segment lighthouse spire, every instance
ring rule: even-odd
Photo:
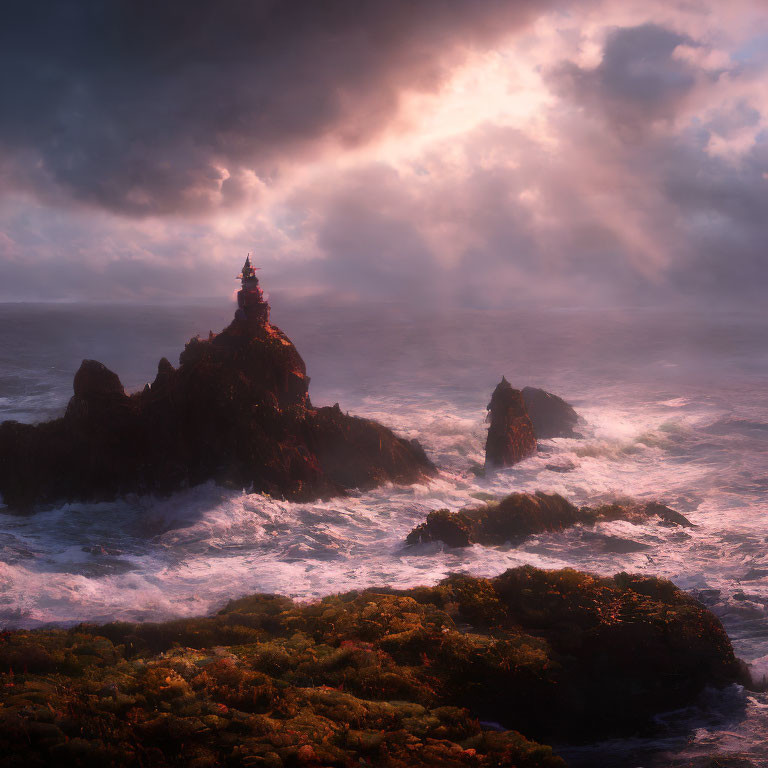
[[[241,272],[236,278],[241,281],[241,289],[237,295],[238,309],[236,313],[236,319],[248,320],[261,324],[267,324],[269,319],[269,305],[265,300],[256,273],[257,267],[253,267],[248,253]]]
[[[250,258],[250,253],[248,253],[244,264],[242,270],[240,274],[236,276],[236,279],[241,279],[245,288],[245,281],[251,279],[256,279],[255,271],[260,268],[253,267]]]

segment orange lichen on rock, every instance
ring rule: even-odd
[[[667,581],[625,574],[603,578],[570,570],[543,571],[523,566],[488,580],[455,575],[435,586],[400,591],[368,589],[301,605],[281,596],[255,595],[232,601],[215,616],[153,624],[118,623],[61,630],[10,632],[0,636],[0,765],[180,765],[493,766],[557,768],[564,764],[548,748],[529,740],[580,740],[636,731],[658,712],[689,704],[704,687],[745,679],[721,624],[709,611]],[[480,725],[488,719],[510,730],[493,731]]]

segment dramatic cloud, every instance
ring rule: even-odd
[[[0,298],[151,299],[232,294],[233,266],[246,250],[256,250],[267,289],[303,297],[325,294],[339,300],[406,301],[418,306],[613,305],[760,306],[768,284],[764,243],[768,242],[768,55],[768,19],[751,2],[612,0],[531,2],[446,0],[225,2],[215,3],[60,3],[42,21],[20,3],[0,28]],[[61,275],[55,282],[39,283],[40,269]]]
[[[694,42],[686,37],[654,24],[646,24],[641,26],[615,29],[610,32],[605,44],[602,61],[594,69],[585,69],[568,62],[557,73],[561,87],[566,94],[584,103],[588,108],[601,111],[618,127],[633,132],[640,130],[645,123],[674,117],[682,101],[693,89],[702,72],[681,57],[676,57],[675,53],[680,47]]]
[[[61,200],[69,197],[126,214],[145,215],[198,211],[240,202],[277,174],[287,156],[294,162],[323,146],[355,146],[381,132],[396,115],[401,90],[435,91],[469,49],[488,46],[547,5],[533,0],[385,0],[217,0],[172,0],[158,3],[147,0],[75,0],[37,4],[17,0],[5,5],[0,30],[0,156],[12,182]]]

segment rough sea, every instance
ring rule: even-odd
[[[124,620],[156,620],[214,612],[229,599],[257,591],[282,593],[303,600],[371,585],[409,586],[434,583],[452,571],[491,576],[525,563],[545,568],[571,567],[608,575],[624,570],[668,577],[719,615],[738,653],[759,677],[768,673],[768,316],[641,310],[541,310],[420,312],[403,306],[280,306],[273,307],[273,321],[291,337],[308,365],[311,400],[382,421],[403,436],[418,438],[441,471],[434,481],[413,487],[388,487],[327,502],[298,505],[205,484],[168,498],[130,498],[113,503],[64,505],[24,517],[0,514],[0,628]],[[129,392],[152,380],[161,355],[175,363],[186,339],[227,325],[234,309],[225,302],[190,307],[0,304],[0,418],[34,422],[61,415],[72,392],[72,378],[83,358],[96,358],[118,373]],[[537,489],[561,493],[578,504],[625,498],[661,501],[686,515],[697,527],[687,530],[618,522],[534,537],[518,547],[448,549],[432,544],[406,549],[403,538],[432,508],[460,509],[482,496]],[[707,694],[697,707],[660,716],[655,733],[561,752],[573,766],[695,766],[697,758],[719,754],[748,757],[755,766],[768,765],[768,696],[733,688]],[[579,439],[544,440],[536,457],[482,478],[471,469],[483,461],[486,408],[492,389],[504,374],[514,386],[540,386],[567,399],[583,418]]]

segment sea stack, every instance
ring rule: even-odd
[[[181,354],[178,369],[162,358],[154,381],[139,392],[127,396],[117,375],[96,361],[84,361],[75,377],[73,396],[63,418],[35,425],[10,421],[0,424],[0,492],[7,507],[20,509],[65,501],[101,501],[132,493],[166,493],[208,481],[297,501],[342,495],[352,488],[368,489],[385,482],[415,483],[435,471],[418,442],[401,439],[380,423],[344,414],[338,406],[314,408],[308,394],[309,378],[301,356],[286,335],[269,321],[269,310],[249,255],[238,278],[242,282],[234,321],[220,333],[191,339]]]
[[[490,467],[501,467],[513,465],[535,453],[536,449],[536,438],[531,420],[526,410],[521,391],[513,388],[504,376],[493,392],[488,408],[489,427],[486,445],[485,464]]]
[[[579,417],[573,407],[557,395],[538,388],[524,387],[522,391],[523,401],[527,412],[532,422],[537,439],[548,439],[558,437],[577,437],[575,430]]]

